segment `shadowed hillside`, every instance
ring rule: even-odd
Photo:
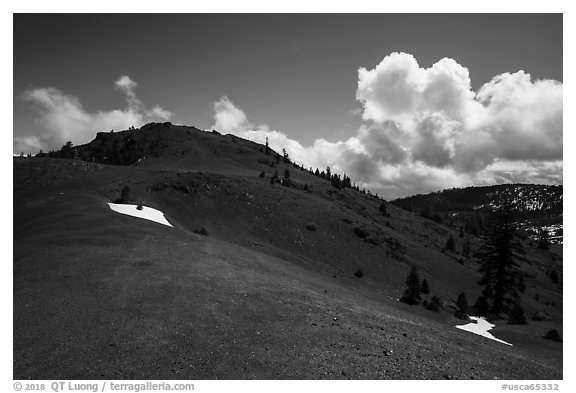
[[[459,292],[464,291],[472,303],[480,294],[478,264],[473,252],[482,246],[479,236],[443,219],[437,222],[306,170],[265,146],[233,136],[165,123],[152,123],[139,129],[97,135],[91,143],[73,148],[75,159],[40,157],[14,159],[14,378],[151,379],[245,378],[352,379],[478,378],[533,379],[562,378],[562,345],[540,337],[552,328],[562,332],[562,246],[554,244],[544,251],[524,239],[526,255],[521,264],[527,288],[521,296],[527,318],[546,316],[526,325],[507,325],[505,320],[496,321],[494,335],[515,345],[511,347],[453,328],[462,322],[453,316]],[[410,267],[415,266],[431,288],[424,301],[436,296],[443,300],[440,313],[399,302]],[[162,211],[174,228],[113,212],[106,203],[116,200],[128,186],[131,200]],[[454,238],[454,247],[446,247],[448,238]],[[552,270],[560,277],[554,281],[549,277]]]

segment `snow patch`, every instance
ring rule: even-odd
[[[162,212],[153,208],[142,206],[142,210],[137,210],[137,205],[123,204],[108,203],[109,207],[114,211],[119,213],[128,215],[156,222],[160,224],[172,227],[172,225],[167,221]]]
[[[476,321],[476,323],[470,323],[463,325],[459,325],[455,326],[456,328],[470,332],[496,341],[511,346],[513,345],[495,337],[490,333],[487,332],[496,326],[495,324],[491,324],[482,317],[478,317],[470,316],[469,318]]]

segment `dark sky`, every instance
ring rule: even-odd
[[[33,120],[36,116],[30,104],[21,98],[24,91],[31,88],[52,87],[79,98],[87,112],[125,107],[124,96],[114,90],[114,82],[122,75],[127,75],[138,83],[138,98],[148,105],[158,104],[174,113],[174,121],[205,128],[213,124],[212,103],[225,94],[247,113],[251,122],[267,124],[306,144],[320,137],[335,141],[352,135],[358,127],[361,118],[350,113],[360,106],[355,99],[359,67],[373,68],[390,52],[403,51],[414,55],[421,67],[429,67],[443,57],[450,57],[469,69],[473,87],[477,88],[497,74],[524,70],[536,78],[562,80],[562,14],[425,14],[239,14],[57,15],[15,14],[14,19],[14,135],[39,134],[43,131]]]

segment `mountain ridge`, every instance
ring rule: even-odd
[[[141,129],[99,134],[91,143],[71,148],[77,159],[42,157],[14,159],[14,374],[20,378],[39,377],[139,378],[152,376],[164,379],[211,378],[397,379],[402,378],[559,378],[562,374],[562,345],[539,338],[551,327],[562,331],[562,246],[554,245],[543,251],[525,241],[527,255],[522,267],[526,274],[527,291],[522,296],[527,316],[545,313],[547,318],[524,327],[498,322],[493,334],[516,346],[509,350],[454,328],[460,321],[452,315],[458,293],[465,290],[471,302],[480,295],[478,262],[461,251],[465,244],[476,250],[482,239],[467,231],[462,238],[457,228],[422,217],[367,193],[313,173],[259,144],[230,135],[155,122],[140,133]],[[431,293],[443,299],[441,313],[399,303],[410,267],[415,266],[430,285]],[[131,200],[162,211],[174,229],[115,213],[106,204],[117,199],[128,186]],[[115,153],[129,165],[99,163]],[[444,247],[449,237],[456,238],[454,252]],[[553,268],[561,279],[555,284],[548,276]],[[467,358],[465,351],[478,353],[479,358]],[[89,344],[73,345],[90,336]],[[105,366],[106,359],[115,359],[112,367]]]

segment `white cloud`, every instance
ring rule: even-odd
[[[253,127],[248,121],[246,115],[241,109],[235,106],[233,102],[229,100],[227,96],[223,96],[213,104],[214,114],[214,123],[211,128],[223,133],[236,133],[245,131]]]
[[[403,139],[403,147],[412,153],[412,158],[435,167],[451,166],[458,171],[468,172],[480,170],[498,160],[556,160],[562,158],[562,146],[563,88],[562,83],[550,80],[532,81],[530,75],[522,71],[497,75],[491,81],[480,88],[477,94],[472,90],[468,70],[452,59],[444,58],[428,68],[421,68],[413,56],[405,53],[394,53],[387,56],[372,70],[359,68],[357,98],[363,104],[363,119],[377,123],[394,121],[403,132],[410,137]]]
[[[46,145],[38,137],[34,136],[26,136],[22,137],[14,137],[13,144],[13,150],[16,154],[23,153],[36,153],[40,151],[46,149]]]
[[[405,53],[393,53],[385,57],[374,69],[359,68],[358,73],[358,85],[356,97],[362,106],[362,118],[366,121],[350,139],[336,142],[319,139],[309,146],[304,146],[281,132],[263,127],[256,127],[248,121],[246,114],[225,97],[214,104],[216,124],[228,131],[263,144],[267,136],[272,147],[278,151],[284,147],[295,161],[321,170],[328,166],[341,173],[345,172],[362,187],[367,187],[390,198],[449,187],[519,181],[557,183],[562,181],[563,83],[550,80],[531,80],[531,76],[523,71],[498,75],[476,92],[472,90],[468,70],[453,59],[445,58],[427,68],[421,68],[413,56]]]
[[[24,92],[23,99],[33,104],[38,116],[35,121],[43,130],[42,135],[18,137],[14,137],[14,151],[21,149],[34,153],[41,149],[57,149],[68,140],[76,144],[85,143],[94,138],[96,132],[100,131],[119,130],[126,129],[131,126],[138,126],[151,121],[167,121],[173,114],[157,105],[149,109],[136,97],[135,90],[137,84],[127,76],[122,76],[115,83],[116,88],[125,94],[128,108],[90,112],[85,109],[78,98],[64,93],[58,89],[51,87],[45,87],[37,88]]]

